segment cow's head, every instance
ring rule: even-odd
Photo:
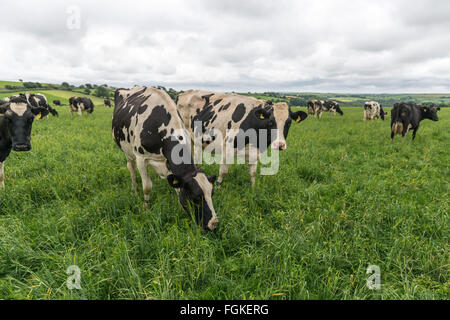
[[[387,113],[384,112],[386,111],[384,111],[382,106],[380,103],[380,116],[382,120],[385,120]]]
[[[336,112],[340,114],[342,116],[344,115],[343,111],[341,109],[339,104],[337,103],[333,103],[335,104],[335,108]]]
[[[27,151],[31,150],[31,134],[32,124],[35,117],[39,118],[48,115],[48,110],[43,107],[34,107],[28,103],[26,97],[22,96],[10,98],[10,102],[4,105],[0,106],[0,115],[6,119],[7,126],[12,142],[12,147],[14,151]]]
[[[439,120],[437,114],[438,109],[435,107],[431,107],[425,106],[427,107],[422,107],[422,112],[423,118],[429,119],[434,121],[438,121]]]
[[[202,224],[203,229],[211,231],[217,228],[219,221],[218,221],[212,201],[212,197],[214,190],[214,184],[216,180],[216,176],[207,177],[202,171],[198,171],[191,175],[180,177],[172,174],[167,177],[169,183],[173,188],[178,189],[179,201],[185,211],[189,214],[194,211],[196,221],[198,224]]]
[[[269,130],[276,130],[276,136],[270,138],[272,145],[272,149],[277,150],[286,150],[287,146],[286,139],[287,138],[292,121],[293,120],[297,123],[299,123],[307,118],[307,114],[303,111],[293,112],[292,111],[287,103],[283,102],[281,103],[277,103],[273,105],[269,105],[264,108],[265,113],[259,116],[262,121],[268,121],[268,127],[265,127]]]

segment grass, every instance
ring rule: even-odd
[[[130,179],[123,154],[114,144],[111,135],[111,109],[98,106],[92,116],[70,117],[67,107],[57,107],[60,117],[34,122],[32,138],[33,150],[27,153],[12,153],[5,163],[6,189],[0,192],[0,298],[6,299],[449,299],[449,165],[450,109],[441,110],[439,122],[424,121],[415,142],[389,139],[389,121],[362,122],[362,109],[344,108],[345,117],[325,114],[322,120],[310,119],[299,125],[293,124],[288,139],[288,150],[282,153],[280,172],[275,176],[258,176],[255,190],[250,190],[247,166],[234,165],[213,199],[221,224],[217,232],[204,234],[179,206],[175,192],[151,170],[153,185],[153,207],[144,210],[143,196],[132,193]],[[382,290],[373,292],[366,287],[366,270],[369,265],[378,265],[381,269]],[[66,268],[75,264],[81,268],[81,290],[68,290]],[[218,174],[218,165],[202,166],[208,174]]]

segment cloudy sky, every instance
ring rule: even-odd
[[[94,83],[125,87],[140,85],[162,85],[179,89],[199,88],[220,91],[269,91],[383,93],[404,92],[437,93],[450,92],[450,0],[276,0],[192,0],[136,1],[76,1],[19,0],[3,2],[0,23],[0,79],[60,83],[64,81],[74,84]]]

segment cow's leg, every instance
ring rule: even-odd
[[[131,178],[132,182],[132,190],[134,190],[137,194],[138,184],[137,186],[136,175],[136,161],[132,159],[127,159],[127,167],[130,173]]]
[[[318,119],[319,117],[319,121],[320,120],[322,116],[322,112],[319,112]]]
[[[148,166],[145,159],[141,158],[137,158],[137,167],[139,171],[142,181],[145,204],[145,208],[150,208],[151,200],[152,182],[149,176],[148,171]]]
[[[402,135],[403,139],[405,138],[409,128],[409,125],[405,125],[405,123],[403,123],[403,128]]]
[[[220,165],[219,176],[217,180],[217,183],[220,185],[222,183],[224,176],[228,173],[229,165],[230,164],[222,164]]]
[[[412,139],[413,140],[415,140],[416,135],[418,128],[416,128],[413,130]]]
[[[70,108],[70,113],[73,118],[73,114],[74,112],[72,108]]]
[[[0,189],[4,188],[5,187],[4,180],[4,162],[0,162]]]
[[[82,115],[82,112],[81,107],[78,107],[78,114],[81,118]]]

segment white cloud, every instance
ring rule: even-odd
[[[299,0],[264,1],[248,0],[210,1],[202,0],[130,1],[122,2],[76,0],[68,1],[29,0],[18,3],[7,2],[1,6],[3,14],[0,23],[0,36],[2,43],[0,50],[0,74],[3,79],[57,82],[67,81],[78,84],[87,83],[105,83],[123,87],[136,85],[163,85],[179,89],[200,88],[218,90],[251,91],[258,90],[352,92],[429,92],[450,91],[450,22],[450,3],[446,0],[384,0],[373,2],[358,0]],[[81,8],[81,29],[71,31],[66,27],[67,9],[71,4]]]

